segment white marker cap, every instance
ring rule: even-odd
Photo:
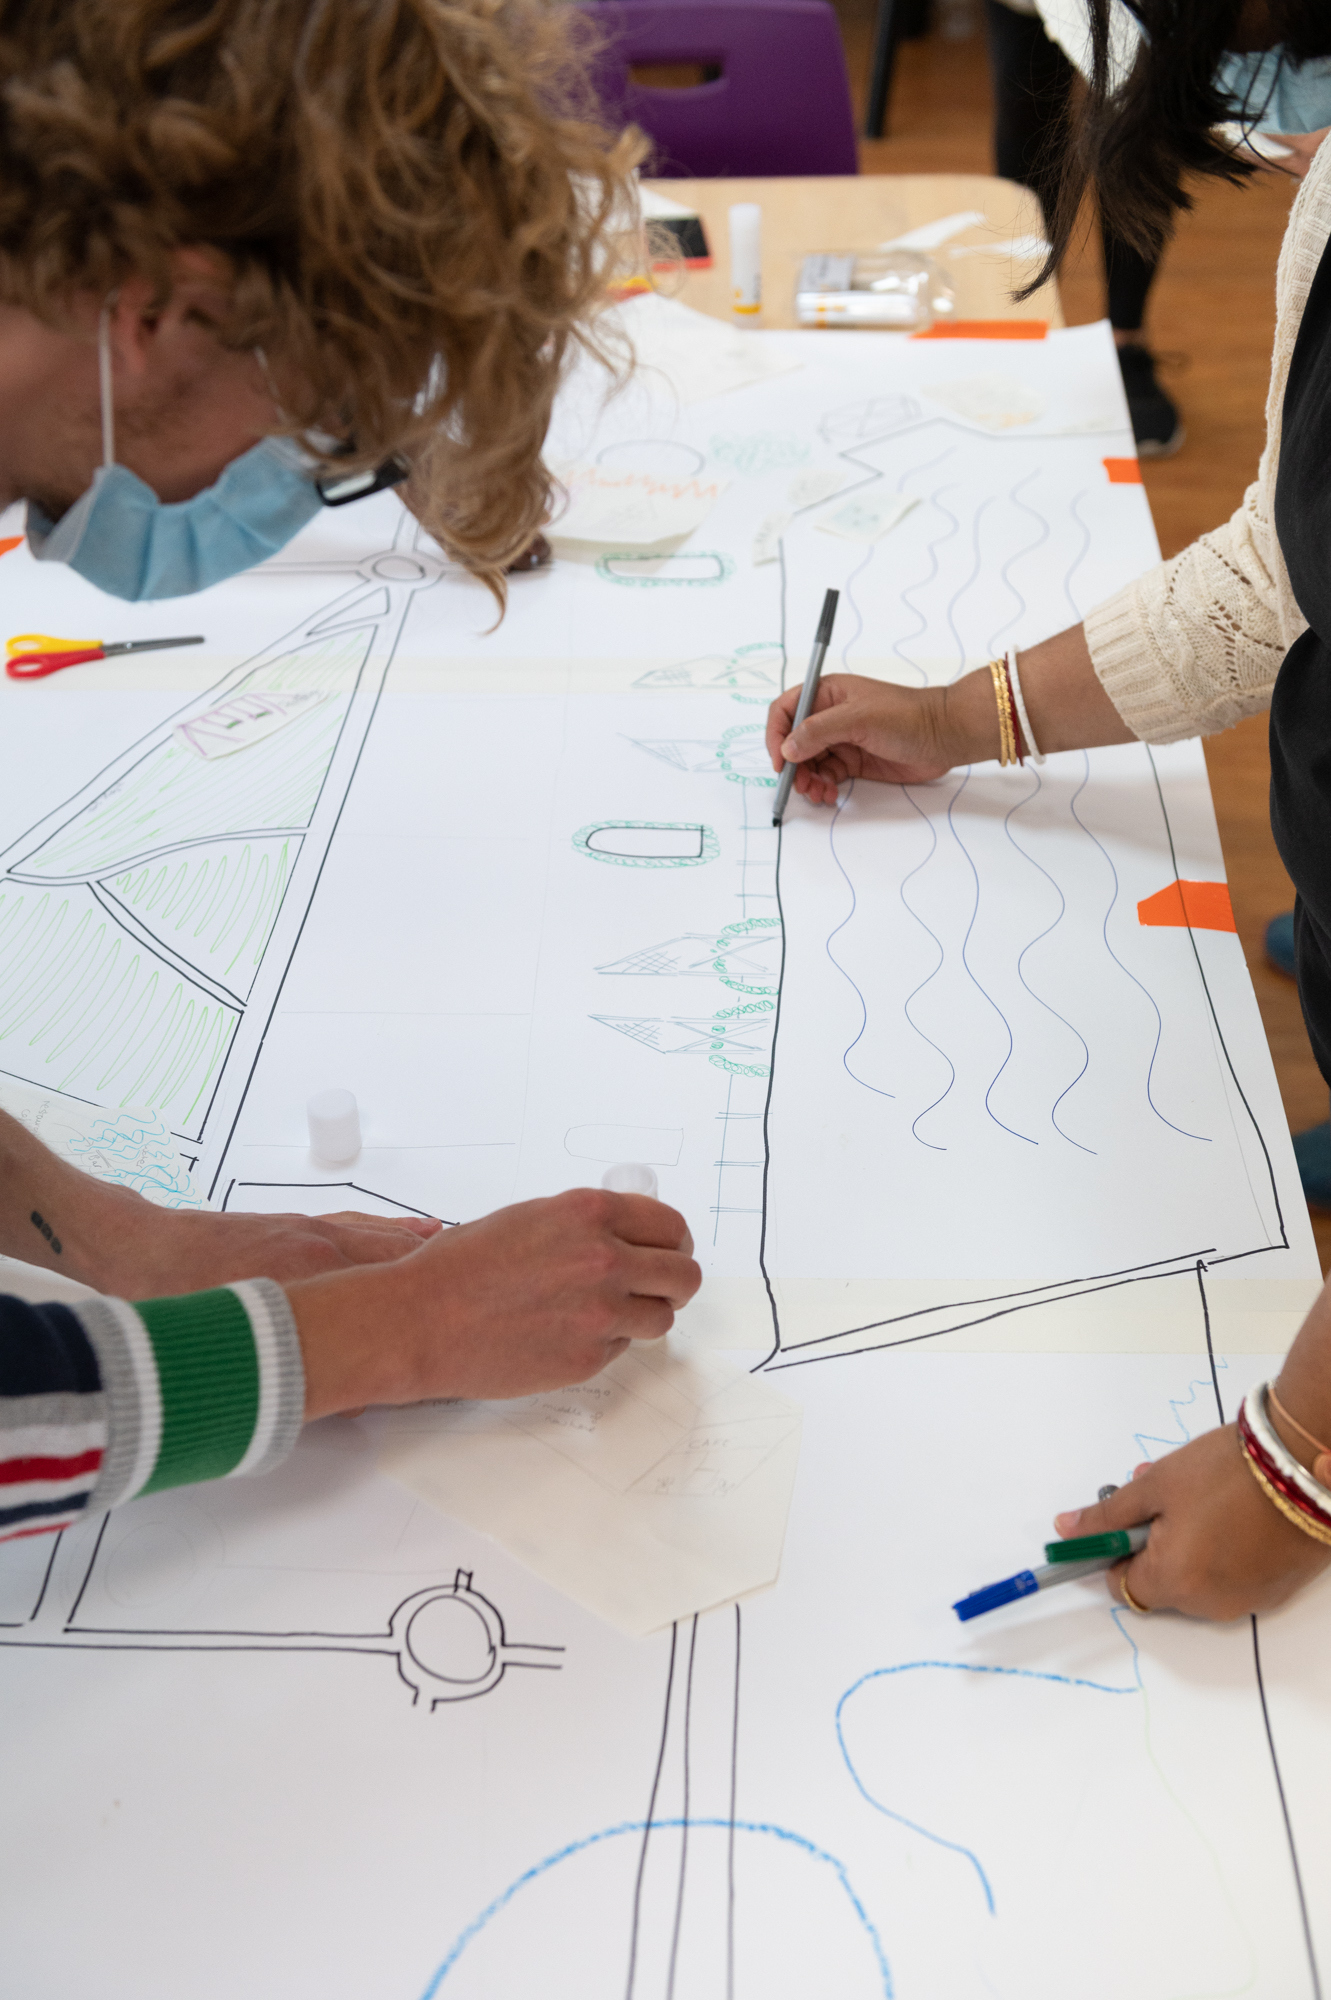
[[[362,1142],[357,1100],[352,1093],[343,1089],[333,1089],[315,1094],[308,1100],[307,1111],[311,1154],[318,1164],[333,1166],[350,1163],[360,1151]]]
[[[643,1194],[654,1198],[658,1195],[658,1179],[655,1171],[651,1166],[635,1163],[618,1163],[607,1168],[602,1177],[601,1187],[612,1192]]]

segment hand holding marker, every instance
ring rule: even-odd
[[[817,697],[823,665],[830,642],[840,593],[834,589],[827,589],[816,633],[811,657],[793,722],[789,733],[793,734],[810,714]],[[780,776],[772,813],[773,824],[780,826],[795,780],[799,764],[793,761],[786,764]]]
[[[974,1592],[952,1605],[959,1619],[964,1622],[1037,1591],[1104,1571],[1145,1548],[1150,1529],[1145,1525],[1123,1530],[1067,1539],[1045,1545],[1046,1565],[1026,1570]],[[1097,1498],[1102,1501],[1119,1489],[1111,1484],[1100,1489]]]

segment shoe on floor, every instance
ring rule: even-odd
[[[1327,1122],[1293,1136],[1293,1146],[1305,1198],[1311,1208],[1331,1209],[1331,1122]]]
[[[1269,922],[1264,935],[1265,953],[1270,966],[1291,979],[1296,976],[1293,918],[1293,911],[1278,915]]]
[[[1133,342],[1116,348],[1133,431],[1140,458],[1171,456],[1183,444],[1186,434],[1177,409],[1156,378],[1154,358],[1148,349]]]

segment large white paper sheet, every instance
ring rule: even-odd
[[[764,1381],[712,1357],[666,1341],[634,1344],[589,1384],[511,1402],[427,1406],[376,1415],[380,1467],[440,1510],[491,1535],[522,1562],[622,1631],[638,1636],[771,1585],[776,1579],[798,1459],[799,1407]]]
[[[801,1462],[776,1586],[646,1638],[625,1638],[483,1533],[377,1471],[372,1420],[316,1425],[273,1478],[155,1496],[60,1538],[0,1551],[1,1918],[9,1983],[38,2000],[88,1988],[148,2000],[188,1988],[194,1996],[551,1995],[553,2000],[793,2000],[813,1992],[942,2000],[1310,1993],[1331,1945],[1321,1588],[1277,1616],[1218,1630],[1116,1613],[1097,1586],[1073,1586],[962,1630],[950,1601],[1037,1555],[1050,1515],[1219,1419],[1289,1337],[1318,1273],[1260,1021],[1234,934],[1143,922],[1139,905],[1224,874],[1199,749],[1128,747],[886,792],[858,786],[832,815],[795,804],[777,840],[760,740],[766,703],[798,671],[826,586],[843,590],[833,665],[922,685],[1061,628],[1156,557],[1143,491],[1107,476],[1131,434],[1090,428],[1118,390],[1104,328],[1009,344],[771,335],[753,349],[787,371],[687,405],[646,374],[606,409],[575,379],[551,445],[561,458],[730,482],[676,551],[610,551],[514,582],[506,624],[386,496],[312,524],[276,564],[196,600],[207,648],[0,688],[0,890],[34,918],[27,964],[77,1023],[105,956],[62,964],[55,921],[97,931],[152,1033],[136,1064],[0,1009],[0,1072],[110,1112],[146,1101],[219,1204],[472,1215],[646,1158],[692,1224],[707,1281],[677,1340],[726,1346],[801,1407]],[[126,611],[20,552],[2,558],[13,628],[130,632]],[[252,690],[319,695],[238,753],[204,760],[175,731]],[[1046,416],[993,435],[929,399],[928,385],[998,372],[1045,398]],[[303,1103],[329,1084],[356,1090],[367,1142],[349,1177],[310,1166]],[[817,527],[852,495],[917,503],[879,542],[849,543]],[[245,922],[178,920],[224,879]],[[758,528],[783,513],[774,562],[751,562]],[[170,607],[139,606],[133,634],[172,630]]]

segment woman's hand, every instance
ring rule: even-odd
[[[987,665],[942,687],[915,688],[844,673],[823,679],[812,716],[791,732],[800,690],[788,689],[770,706],[766,739],[774,770],[781,771],[787,762],[797,762],[796,790],[814,804],[834,804],[840,784],[855,777],[897,784],[926,783],[955,767],[999,758],[1000,732],[993,678]],[[1077,626],[1020,652],[1019,670],[1030,722],[1042,752],[1134,741],[1096,676],[1082,627]]]
[[[815,804],[834,804],[840,783],[857,777],[895,784],[922,783],[942,775],[958,759],[944,741],[945,690],[915,689],[853,675],[837,674],[822,680],[813,712],[793,735],[791,729],[801,690],[795,686],[778,697],[769,710],[766,740],[774,770],[781,771],[786,762],[797,761],[796,790]],[[997,754],[998,731],[995,711],[993,753]]]
[[[1199,1618],[1225,1620],[1278,1607],[1331,1562],[1331,1549],[1302,1532],[1270,1503],[1245,1465],[1233,1424],[1201,1436],[1156,1463],[1138,1466],[1131,1482],[1102,1503],[1056,1516],[1055,1526],[1061,1537],[1082,1536],[1151,1523],[1150,1541],[1144,1551],[1106,1572],[1110,1592],[1121,1599],[1124,1581],[1135,1602],[1149,1610],[1172,1609]]]

